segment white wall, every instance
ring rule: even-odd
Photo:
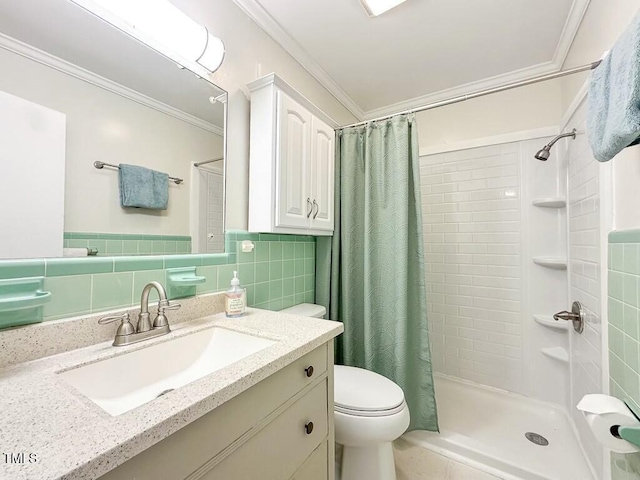
[[[432,345],[432,358],[435,371],[518,393],[526,393],[523,345],[522,280],[519,145],[511,143],[420,157],[420,165],[425,255],[427,273],[428,315]]]
[[[564,154],[568,160],[569,266],[569,301],[578,301],[583,305],[586,315],[586,324],[583,334],[578,334],[571,329],[571,362],[572,372],[570,413],[575,423],[588,458],[595,470],[601,474],[604,465],[602,449],[591,433],[581,413],[573,408],[585,394],[604,392],[602,340],[603,335],[601,289],[601,224],[600,171],[603,166],[594,159],[585,134],[581,134],[574,140],[569,140],[560,147],[565,149]],[[575,128],[579,131],[585,131],[586,113],[586,101],[583,101],[580,107],[568,122],[567,129]]]
[[[226,229],[247,229],[248,215],[249,112],[246,84],[263,75],[276,72],[338,123],[347,124],[357,119],[287,53],[237,7],[232,0],[171,0],[175,5],[197,21],[204,24],[213,34],[223,39],[226,49],[224,64],[212,77],[213,82],[229,92],[229,124],[227,148],[227,164]]]
[[[65,231],[115,233],[137,233],[179,235],[189,235],[189,194],[190,162],[206,160],[221,155],[223,142],[221,137],[162,113],[8,51],[0,49],[0,89],[65,114],[67,118],[66,164],[65,185]],[[118,177],[117,171],[110,169],[97,170],[92,166],[95,159],[110,163],[131,163],[163,171],[170,175],[186,179],[183,185],[170,184],[169,209],[163,212],[122,209],[119,204]]]
[[[560,85],[558,81],[549,81],[455,104],[423,112],[417,114],[420,148],[439,147],[479,138],[491,137],[508,133],[531,130],[558,125],[562,114]]]

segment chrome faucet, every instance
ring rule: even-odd
[[[160,283],[154,281],[146,285],[142,291],[140,312],[138,316],[138,321],[135,329],[130,320],[130,316],[128,311],[121,315],[103,317],[97,322],[101,324],[106,324],[118,321],[122,322],[117,330],[113,346],[120,346],[128,345],[159,336],[167,334],[171,331],[169,325],[168,320],[165,314],[166,310],[175,310],[180,308],[181,304],[171,304],[167,298],[166,290]],[[158,312],[152,324],[150,320],[149,305],[149,294],[154,287],[157,290],[159,298],[158,305]]]

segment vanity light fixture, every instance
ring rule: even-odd
[[[207,29],[193,20],[167,0],[71,0],[73,2],[118,28],[129,34],[180,64],[185,61],[197,64],[202,67],[209,73],[215,72],[222,63],[225,51],[223,42],[209,33]]]
[[[378,16],[397,6],[406,1],[407,0],[360,0],[361,3],[369,16],[373,17]]]

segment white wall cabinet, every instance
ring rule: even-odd
[[[335,146],[334,122],[304,97],[274,73],[249,84],[251,95],[250,181],[249,202],[249,231],[258,232],[322,235],[332,235],[334,227],[333,213]]]
[[[104,475],[100,480],[154,480],[162,478],[176,480],[245,480],[334,480],[335,470],[333,413],[333,340],[309,353],[227,402]]]

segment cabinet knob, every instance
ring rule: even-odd
[[[307,435],[311,434],[313,432],[314,426],[313,422],[307,422],[309,423],[305,424],[305,431]]]
[[[312,377],[314,372],[314,370],[313,366],[307,366],[309,367],[305,368],[305,372],[307,377]]]

